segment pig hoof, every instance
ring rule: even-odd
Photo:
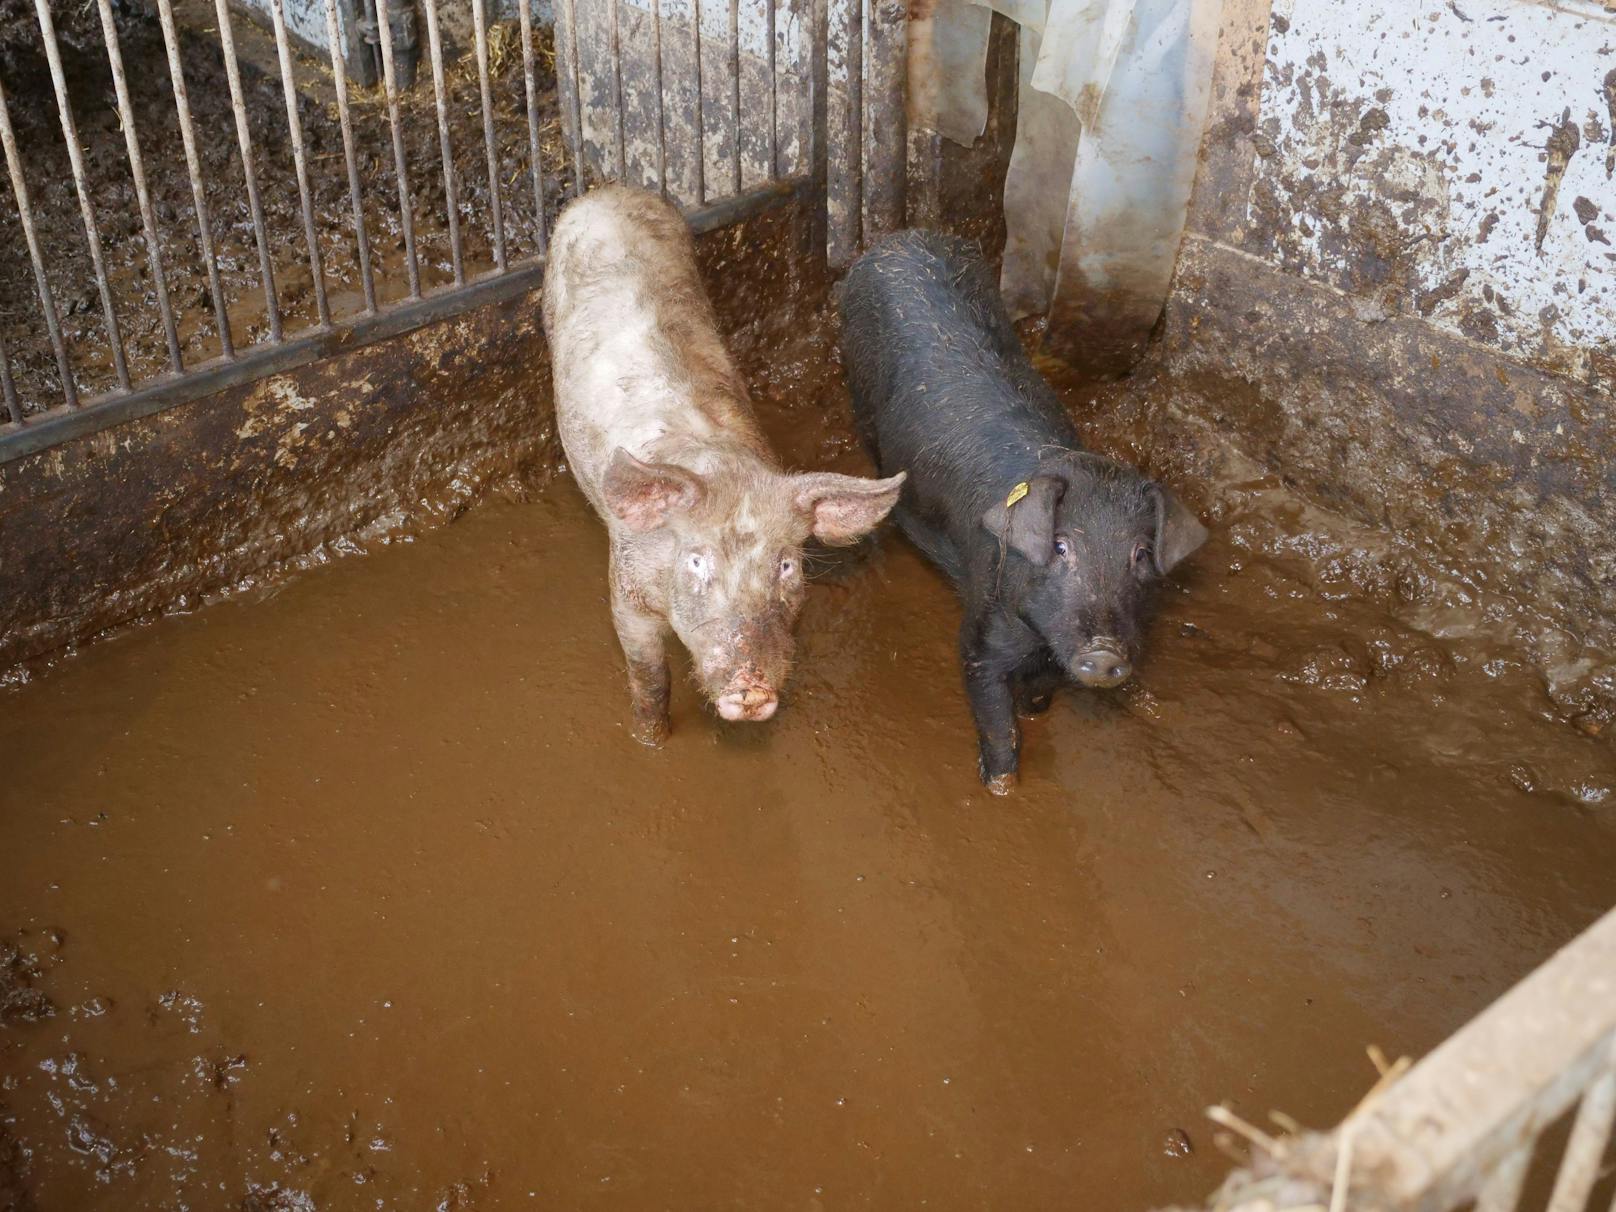
[[[1020,705],[1021,714],[1032,717],[1044,714],[1051,708],[1053,701],[1053,694],[1043,694],[1024,699]]]
[[[666,719],[638,720],[631,731],[633,738],[641,744],[653,748],[659,748],[666,742],[670,734],[670,726]]]
[[[1018,775],[1014,772],[1006,772],[986,778],[984,784],[990,793],[997,796],[1006,796],[1015,788],[1018,782]]]

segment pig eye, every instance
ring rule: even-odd
[[[1070,554],[1070,547],[1067,539],[1063,537],[1057,537],[1054,541],[1054,552],[1056,556],[1064,558]]]
[[[783,578],[789,577],[796,569],[796,563],[794,559],[790,557],[783,557],[779,563],[779,575]]]
[[[1131,554],[1131,563],[1136,568],[1141,567],[1149,557],[1151,552],[1149,543],[1141,539],[1134,544]]]
[[[699,578],[705,578],[710,571],[710,561],[706,555],[698,552],[692,552],[686,558],[686,564],[690,572]]]

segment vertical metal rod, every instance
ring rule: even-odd
[[[541,254],[547,250],[548,234],[544,196],[544,185],[540,141],[536,83],[532,31],[531,0],[519,0],[519,15],[523,55],[526,108],[528,123],[530,159],[538,237],[538,247]]]
[[[426,20],[434,89],[446,204],[447,224],[455,286],[462,285],[465,280],[459,225],[457,188],[450,139],[446,93],[436,0],[423,0]]]
[[[349,185],[359,265],[367,313],[376,314],[377,305],[367,232],[364,217],[363,202],[352,131],[344,56],[342,52],[337,12],[335,0],[325,0],[327,34]]]
[[[1474,1212],[1515,1212],[1527,1174],[1536,1139],[1524,1143],[1498,1165],[1483,1185],[1474,1206]]]
[[[843,151],[848,163],[847,225],[849,242],[848,257],[856,256],[862,245],[864,110],[864,0],[848,0],[847,53],[847,125]]]
[[[664,199],[668,198],[666,133],[664,83],[661,0],[652,0],[654,83],[656,107],[657,155],[657,178],[659,193]]]
[[[375,0],[385,89],[394,155],[401,226],[404,243],[410,298],[421,297],[419,268],[414,237],[411,199],[404,146],[394,63],[391,28],[387,0]]]
[[[38,295],[61,379],[65,405],[70,409],[78,407],[78,396],[51,288],[45,271],[43,258],[31,208],[23,166],[9,115],[9,107],[3,83],[0,83],[0,144],[3,148],[19,217],[30,256]]]
[[[729,0],[728,17],[731,134],[732,194],[737,196],[742,192],[741,115],[741,70],[739,28],[739,0]]]
[[[292,144],[294,164],[319,324],[329,328],[331,320],[307,169],[305,148],[298,106],[298,97],[292,74],[289,45],[284,16],[284,0],[271,0],[272,25],[277,48],[287,114],[288,129]]]
[[[692,0],[692,26],[695,93],[695,152],[697,163],[697,205],[705,204],[707,196],[705,140],[705,112],[702,55],[701,0]]]
[[[620,13],[618,0],[607,0],[609,52],[612,75],[612,107],[614,118],[614,144],[617,168],[616,179],[620,182],[626,182],[626,143],[621,64]]]
[[[23,417],[10,366],[9,355],[2,335],[0,338],[0,397],[3,401],[10,424],[21,425]]]
[[[239,148],[259,259],[271,340],[278,343],[282,338],[282,329],[264,217],[256,179],[250,129],[240,78],[239,68],[227,0],[215,0],[216,15],[234,113]]]
[[[111,290],[106,273],[99,233],[89,193],[82,152],[70,106],[49,0],[36,0],[36,7],[54,87],[62,130],[68,153],[93,267],[104,310],[104,316],[116,374],[121,387],[128,391],[131,384]]]
[[[485,0],[472,0],[475,44],[479,77],[485,145],[488,167],[494,256],[496,267],[504,271],[507,263],[499,177],[499,157],[495,138],[486,23]]]
[[[1546,1212],[1583,1212],[1596,1181],[1600,1175],[1600,1165],[1616,1114],[1616,1069],[1609,1069],[1585,1091],[1560,1167]]]
[[[566,70],[571,80],[571,103],[569,107],[571,156],[573,160],[573,197],[583,194],[585,173],[582,122],[581,74],[579,61],[576,0],[562,0],[561,11],[565,14],[567,59]]]
[[[868,241],[903,226],[906,208],[908,138],[906,112],[907,41],[907,7],[897,0],[869,0],[865,32],[865,86],[863,92],[863,162],[862,185],[864,236]]]
[[[769,136],[769,163],[768,174],[771,179],[777,179],[781,174],[779,163],[778,108],[777,93],[778,85],[777,62],[776,0],[763,0],[766,18],[768,86],[767,91],[767,109]]]
[[[167,54],[171,85],[183,144],[199,234],[199,240],[209,279],[209,284],[223,358],[233,359],[235,355],[226,302],[221,283],[194,128],[180,56],[171,0],[158,0],[159,13]]]
[[[806,85],[810,95],[808,108],[810,119],[808,162],[814,187],[810,236],[813,241],[812,255],[817,262],[828,257],[829,163],[828,31],[829,23],[828,0],[797,0],[807,8],[807,37],[809,61]]]
[[[171,370],[178,374],[183,368],[177,330],[170,302],[161,254],[157,223],[149,194],[118,35],[109,0],[99,0],[98,7],[115,89],[118,110],[147,246],[148,262],[153,281],[160,318],[164,329]]]

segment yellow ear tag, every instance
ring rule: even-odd
[[[1027,495],[1029,491],[1029,483],[1021,482],[1014,486],[1008,495],[1005,504],[1007,509],[1013,506]]]

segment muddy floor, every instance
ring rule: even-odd
[[[35,35],[0,40],[0,62],[49,278],[79,391],[88,396],[117,386],[105,322],[45,58]],[[168,353],[106,54],[98,25],[63,43],[64,68],[131,376],[137,386],[168,370]],[[186,366],[213,359],[222,352],[160,27],[152,14],[130,11],[119,22],[120,39],[157,225],[165,273]],[[179,9],[181,51],[226,307],[238,351],[269,338],[268,309],[213,6],[184,0]],[[283,332],[290,337],[318,321],[280,74],[271,36],[238,12],[232,24],[242,63],[242,82]],[[339,320],[362,312],[364,301],[340,126],[327,67],[298,58],[296,72],[318,240],[332,314]],[[472,277],[493,267],[490,193],[476,60],[469,41],[445,30],[446,98],[464,272]],[[37,294],[27,247],[7,184],[0,207],[0,332],[26,416],[62,403],[61,381]],[[521,44],[517,26],[502,23],[490,29],[490,70],[503,218],[510,260],[538,253],[540,233],[531,173]],[[382,90],[350,87],[357,164],[378,299],[384,304],[407,296],[408,277],[392,140]],[[434,91],[424,29],[417,82],[401,104],[413,228],[423,291],[452,284],[454,274]],[[547,223],[553,220],[572,179],[559,124],[551,32],[536,32],[536,70]]]
[[[1115,693],[1068,694],[1028,729],[1021,789],[1003,801],[981,791],[953,644],[958,611],[945,586],[898,535],[821,567],[801,625],[800,668],[781,714],[767,726],[723,725],[678,685],[671,743],[653,753],[630,739],[620,659],[606,611],[602,530],[565,476],[528,503],[494,502],[427,536],[96,645],[0,697],[0,1204],[26,1209],[815,1208],[871,1207],[1140,1209],[1199,1200],[1227,1169],[1200,1112],[1220,1100],[1258,1121],[1275,1108],[1316,1126],[1334,1122],[1374,1080],[1364,1047],[1420,1055],[1616,902],[1616,765],[1609,736],[1571,726],[1515,650],[1437,623],[1424,595],[1378,575],[1377,543],[1228,458],[1200,465],[1215,536],[1166,596],[1136,683]],[[765,414],[794,463],[858,469],[834,391]],[[1073,396],[1098,442],[1123,453],[1142,390],[1155,402],[1195,387],[1158,381],[1101,397]]]

